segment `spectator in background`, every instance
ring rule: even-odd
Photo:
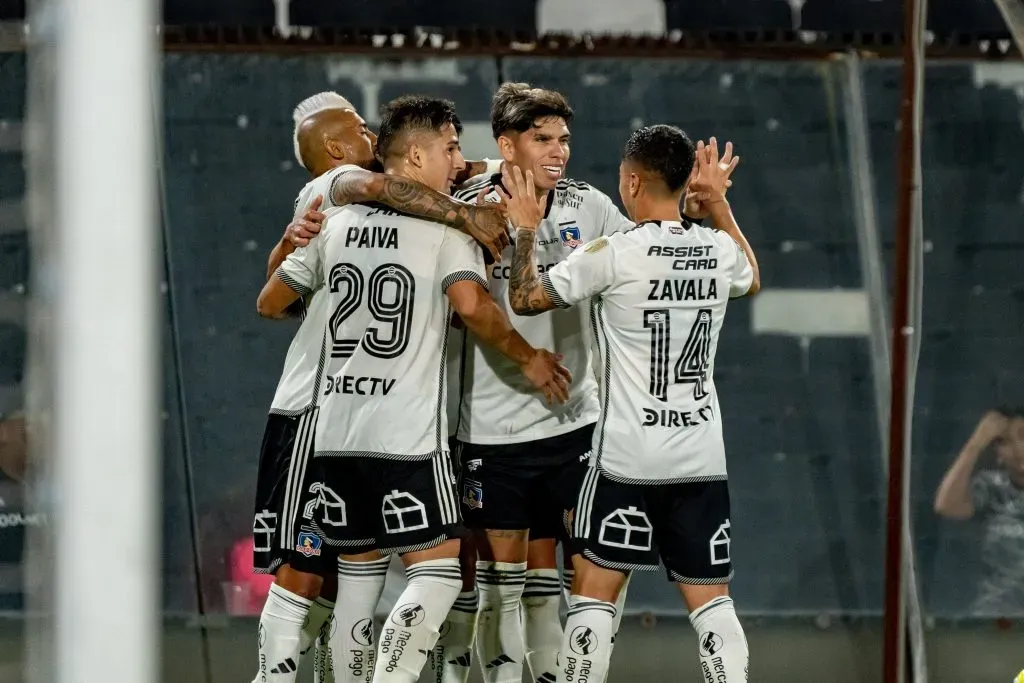
[[[26,525],[39,523],[42,515],[29,515],[25,509],[25,502],[23,481],[26,469],[27,447],[24,414],[16,413],[9,416],[0,415],[0,610],[21,610],[23,602],[22,560],[23,560]]]
[[[937,513],[947,519],[966,520],[978,517],[983,525],[982,554],[984,573],[972,610],[975,614],[990,616],[1024,615],[1024,409],[1001,408],[985,414],[947,472],[937,492],[934,506]],[[975,471],[979,460],[989,446],[993,446],[997,467]]]

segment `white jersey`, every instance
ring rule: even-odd
[[[507,294],[514,246],[503,252],[503,261],[489,267],[489,284],[492,295],[509,317],[516,330],[533,346],[564,355],[562,362],[573,375],[568,403],[553,408],[547,404],[542,394],[531,386],[516,365],[493,349],[484,345],[471,333],[467,334],[462,406],[458,435],[461,441],[477,444],[521,443],[559,435],[596,422],[599,412],[596,383],[591,368],[589,313],[586,309],[548,312],[537,316],[520,317],[511,310]],[[585,183],[572,180],[561,180],[550,195],[546,214],[537,231],[537,256],[541,270],[546,270],[563,261],[586,242],[633,226],[605,194]],[[500,182],[500,175],[474,179],[455,195],[461,199],[472,199],[484,186]],[[498,194],[492,191],[487,200],[498,201]]]
[[[447,448],[445,352],[451,312],[445,293],[450,285],[467,279],[486,287],[482,251],[471,238],[444,226],[405,215],[383,206],[353,205],[331,210],[317,239],[290,255],[278,270],[278,277],[302,295],[325,284],[330,301],[320,322],[323,341],[325,369],[319,397],[320,413],[315,437],[316,455],[378,457],[405,460],[427,459]]]
[[[726,479],[726,466],[718,399],[713,378],[716,349],[729,298],[744,295],[752,285],[753,271],[745,253],[727,233],[685,223],[664,221],[643,223],[635,229],[593,242],[541,275],[542,286],[560,308],[589,300],[602,363],[601,414],[593,441],[597,467],[613,480],[629,483],[675,483]]]
[[[327,297],[322,289],[317,289],[307,298],[303,319],[298,328],[287,351],[283,370],[269,412],[286,415],[297,415],[316,405],[315,387],[321,367],[322,323],[327,307]],[[323,197],[321,212],[332,206],[331,189],[335,180],[348,171],[360,168],[353,165],[343,165],[317,177],[304,186],[295,200],[293,219],[304,214],[318,195]]]

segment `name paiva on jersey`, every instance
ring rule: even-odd
[[[653,426],[668,427],[691,427],[712,421],[714,417],[713,411],[709,405],[692,412],[664,409],[656,410],[643,407],[643,419],[642,426],[647,427]]]
[[[510,279],[511,266],[509,265],[495,264],[492,268],[490,275],[491,279],[499,280],[503,279],[506,280]],[[538,269],[539,273],[543,273],[557,265],[554,262],[549,264],[538,264]]]
[[[647,300],[656,301],[668,300],[675,301],[699,301],[717,299],[717,280],[713,278],[692,280],[649,280],[651,288]]]
[[[373,396],[380,394],[386,396],[393,387],[396,380],[373,377],[365,377],[343,376],[339,377],[327,376],[324,395],[336,394],[367,395]]]
[[[677,247],[659,246],[650,246],[647,256],[673,257],[672,269],[680,271],[703,270],[709,270],[717,268],[717,258],[712,257],[714,247],[710,245],[702,245],[698,246],[681,246]]]
[[[345,245],[346,247],[365,248],[398,249],[398,228],[383,226],[366,226],[358,227],[354,226],[348,228]]]

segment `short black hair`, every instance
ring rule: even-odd
[[[396,98],[381,108],[381,118],[377,144],[377,156],[383,162],[390,154],[399,154],[399,150],[393,149],[403,133],[415,130],[428,130],[438,132],[448,124],[452,124],[459,135],[463,131],[463,126],[456,112],[454,103],[445,99],[415,95],[408,95]]]
[[[696,152],[695,145],[681,128],[669,125],[659,124],[644,127],[634,132],[627,141],[623,153],[623,159],[637,163],[646,169],[659,175],[664,181],[670,192],[677,192],[686,184],[694,164]]]
[[[1017,418],[1024,418],[1024,405],[1008,404],[1003,404],[996,408],[996,412],[1004,417],[1012,419]]]
[[[491,117],[492,132],[495,139],[504,133],[511,131],[522,133],[533,127],[538,119],[550,117],[561,117],[567,125],[572,121],[574,113],[566,98],[557,91],[539,88],[532,88],[528,83],[503,83],[492,98]]]

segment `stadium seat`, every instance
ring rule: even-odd
[[[0,323],[0,386],[17,385],[21,383],[25,371],[26,343],[26,330],[20,325],[16,325],[5,321]]]
[[[219,24],[231,26],[273,26],[275,21],[275,9],[274,0],[220,0],[213,2],[206,0],[163,0],[163,21],[165,25],[204,24]]]
[[[729,30],[793,30],[793,14],[787,0],[719,0],[715,3],[702,0],[666,0],[666,22],[669,29],[677,29],[687,31],[696,31],[722,29]]]
[[[26,16],[26,0],[6,0],[0,4],[0,21],[12,21],[23,20]]]
[[[485,27],[503,31],[534,31],[536,27],[536,0],[523,0],[501,6],[501,12],[468,0],[449,0],[445,2],[430,0],[405,0],[400,6],[378,0],[350,0],[326,3],[321,0],[291,0],[291,22],[296,25],[313,26],[334,26],[346,28],[390,28],[406,30],[416,27],[434,27],[459,28]]]
[[[1008,28],[994,0],[928,0],[928,28],[938,34],[963,33],[991,33],[1009,36]]]
[[[881,31],[898,32],[902,26],[902,14],[903,4],[901,0],[807,0],[802,12],[801,29],[808,30],[838,32],[862,32]]]
[[[24,52],[12,52],[10,53],[0,53],[0,82],[4,83],[2,94],[0,98],[0,120],[22,121],[25,107],[27,85],[26,76],[26,60]]]

